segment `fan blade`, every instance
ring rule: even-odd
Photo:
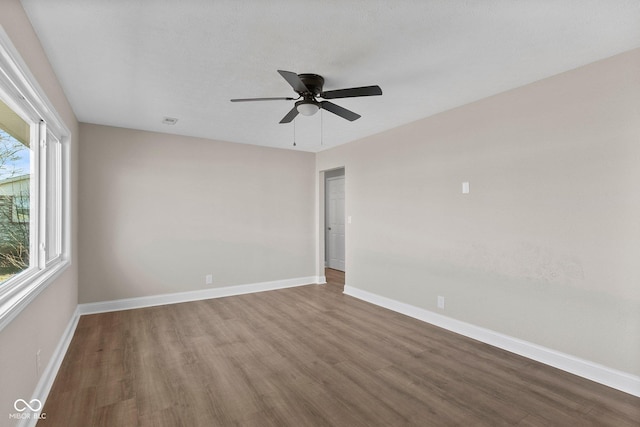
[[[292,121],[298,114],[298,111],[296,106],[294,106],[283,118],[279,123],[283,124],[284,123],[288,123]]]
[[[322,108],[350,121],[354,121],[361,117],[361,116],[351,111],[337,105],[328,101],[323,101],[320,103]]]
[[[287,97],[271,97],[267,98],[252,98],[232,99],[229,101],[234,102],[239,102],[258,101],[262,101],[283,100],[295,100],[295,98]]]
[[[296,73],[282,70],[278,70],[278,72],[293,88],[296,92],[301,93],[309,92],[309,90]]]
[[[382,91],[379,86],[375,85],[376,86],[369,86],[352,88],[333,90],[321,93],[319,96],[326,99],[332,99],[354,97],[369,96],[373,96],[382,95]]]

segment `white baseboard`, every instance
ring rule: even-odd
[[[87,314],[92,314],[171,304],[231,296],[294,287],[311,284],[319,284],[324,283],[323,277],[317,276],[304,277],[257,283],[199,290],[131,298],[123,299],[92,303],[78,304],[78,311],[80,315]]]
[[[79,317],[78,309],[76,309],[62,335],[46,367],[42,373],[34,391],[31,401],[38,399],[44,405],[67,351],[75,332],[78,323]],[[32,427],[36,425],[38,418],[33,416],[32,418],[21,419],[17,426],[21,427]]]
[[[636,396],[640,397],[640,377],[551,349],[461,321],[417,307],[346,285],[343,292],[348,295],[434,325],[528,358],[585,378]]]

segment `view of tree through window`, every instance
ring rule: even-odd
[[[31,158],[30,141],[30,126],[5,104],[0,100],[0,286],[12,277],[29,267],[30,263],[30,221],[31,213],[30,182],[31,178],[30,171]]]

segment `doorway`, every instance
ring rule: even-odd
[[[345,175],[344,168],[334,170],[325,172],[325,253],[326,267],[344,272],[345,270]]]

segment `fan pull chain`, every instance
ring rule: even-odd
[[[320,112],[321,116],[321,126],[320,133],[321,137],[320,141],[320,145],[323,146],[323,113],[322,108]]]
[[[296,119],[294,119],[293,122],[293,145],[295,148],[296,144]]]

